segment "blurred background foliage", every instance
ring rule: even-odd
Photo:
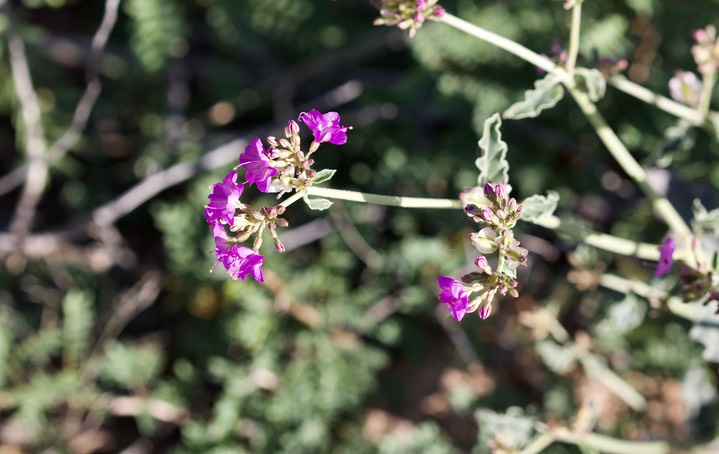
[[[426,23],[412,41],[396,30],[371,26],[377,13],[369,2],[354,0],[122,0],[118,21],[98,66],[104,87],[81,141],[53,167],[32,233],[59,234],[87,221],[87,215],[150,176],[182,163],[191,163],[192,177],[171,185],[114,223],[111,242],[92,235],[64,240],[32,257],[3,246],[0,280],[0,443],[14,452],[462,452],[488,449],[504,418],[518,418],[516,438],[528,418],[556,426],[571,423],[591,400],[597,431],[620,439],[668,441],[681,450],[712,439],[716,430],[716,365],[702,360],[702,347],[689,338],[690,325],[653,302],[597,287],[599,275],[609,272],[648,282],[654,270],[648,264],[585,247],[535,226],[524,225],[519,240],[531,250],[529,266],[519,272],[521,298],[498,302],[490,320],[469,316],[458,326],[437,303],[437,274],[457,275],[474,257],[466,237],[472,226],[461,212],[401,209],[338,203],[327,213],[316,214],[296,204],[285,214],[291,226],[283,235],[288,252],[279,256],[267,242],[266,285],[228,280],[220,268],[211,273],[213,243],[202,214],[210,185],[224,177],[243,149],[238,145],[217,171],[195,166],[199,159],[232,140],[279,134],[286,121],[309,109],[336,110],[353,129],[345,147],[321,147],[316,167],[338,169],[331,186],[385,194],[452,198],[476,182],[476,145],[484,119],[517,101],[538,76],[535,67],[440,24]],[[520,199],[552,188],[561,194],[560,210],[599,230],[637,240],[659,242],[666,231],[636,188],[612,162],[570,99],[537,119],[504,123],[513,195]],[[654,0],[585,1],[581,65],[593,66],[599,56],[628,59],[627,77],[664,95],[675,69],[692,70],[691,31],[718,17],[716,0],[683,3]],[[82,0],[25,0],[13,2],[13,23],[24,40],[49,142],[65,132],[85,85],[84,66],[105,2]],[[675,119],[610,88],[599,106],[636,158],[681,182],[677,198],[688,213],[691,197],[700,196],[714,209],[719,176],[717,139],[703,130],[689,131],[683,147],[664,137]],[[552,46],[568,37],[568,15],[561,2],[450,0],[442,3],[448,11],[551,56]],[[0,168],[5,175],[26,161],[21,121],[4,40],[0,49]],[[6,230],[20,192],[16,187],[0,197],[0,228]],[[551,452],[579,452],[573,447],[556,445]],[[95,259],[109,249],[110,262]]]

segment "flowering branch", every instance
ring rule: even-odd
[[[438,20],[507,51],[558,77],[573,97],[609,151],[626,172],[648,196],[657,210],[667,223],[672,231],[679,235],[686,236],[691,234],[690,229],[673,206],[668,201],[665,197],[659,195],[648,183],[647,175],[644,170],[632,156],[598,111],[596,107],[586,94],[578,88],[574,80],[566,70],[542,56],[515,42],[449,14],[446,13]],[[573,22],[573,26],[579,26],[579,21]]]

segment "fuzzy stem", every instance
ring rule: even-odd
[[[618,137],[606,122],[588,96],[577,88],[572,77],[562,68],[536,53],[515,42],[451,15],[447,12],[440,21],[505,50],[543,69],[556,75],[560,78],[596,131],[602,141],[615,159],[629,176],[635,181],[651,200],[655,209],[664,219],[675,234],[682,237],[688,237],[692,232],[676,210],[666,198],[658,195],[648,183],[646,172],[632,156]]]
[[[712,96],[712,93],[717,81],[717,75],[716,71],[714,71],[703,75],[702,82],[702,90],[700,94],[698,109],[699,112],[704,119],[708,115]]]
[[[655,261],[659,258],[658,245],[643,243],[639,243],[606,234],[593,232],[586,230],[581,230],[562,224],[561,220],[554,216],[546,216],[534,221],[528,221],[536,225],[564,233],[588,245],[610,252],[622,255],[636,257],[641,259]],[[372,204],[410,208],[459,209],[463,208],[461,200],[388,196],[313,186],[307,189],[307,195],[311,195],[333,199]],[[288,206],[300,197],[302,193],[298,193],[282,202],[281,206]]]
[[[298,200],[306,195],[306,193],[302,191],[299,191],[294,194],[281,202],[278,206],[288,207]]]
[[[578,1],[572,8],[572,16],[570,32],[570,37],[568,53],[568,59],[566,65],[566,70],[569,74],[573,74],[576,63],[579,50],[579,43],[581,24],[581,14],[582,2]]]

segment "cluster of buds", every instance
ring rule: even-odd
[[[695,257],[696,265],[691,266],[679,260],[676,261],[680,268],[677,294],[684,303],[700,302],[707,304],[713,301],[719,302],[719,275],[716,270],[709,267],[705,260],[701,259],[702,255],[699,250],[699,240],[695,237],[692,241],[692,250]],[[669,274],[675,262],[674,257],[675,245],[672,237],[667,237],[659,249],[660,255],[654,277],[663,277]],[[719,314],[719,307],[716,312]]]
[[[486,319],[491,313],[493,300],[496,294],[518,297],[516,271],[519,265],[526,265],[528,252],[514,237],[513,228],[521,217],[524,210],[523,206],[517,204],[516,199],[509,197],[509,189],[501,183],[493,185],[488,183],[482,188],[476,187],[460,195],[465,207],[465,212],[471,219],[482,227],[478,232],[470,233],[470,240],[480,253],[486,255],[497,253],[497,264],[493,270],[485,255],[480,256],[473,262],[478,269],[462,276],[461,282],[444,276],[439,276],[438,281],[442,291],[439,297],[441,303],[448,306],[452,315],[457,321],[461,320],[465,313],[477,311],[481,319]],[[477,294],[471,300],[472,294]]]
[[[717,37],[716,28],[712,25],[708,25],[707,28],[695,30],[693,36],[697,43],[690,49],[697,64],[699,72],[703,74],[709,74],[716,73],[719,67],[719,40]]]
[[[441,6],[437,4],[437,0],[381,0],[379,5],[376,5],[380,12],[380,17],[374,21],[374,25],[398,26],[401,30],[407,30],[410,38],[414,36],[426,19],[432,19],[442,17],[445,13],[445,9]]]
[[[284,252],[285,248],[278,236],[276,229],[287,227],[287,221],[280,217],[287,207],[282,204],[254,210],[247,204],[240,201],[246,184],[250,186],[254,184],[259,191],[265,193],[278,193],[278,200],[283,194],[293,191],[303,191],[311,185],[317,172],[311,168],[314,162],[310,157],[324,141],[337,145],[346,144],[348,127],[341,126],[339,115],[335,112],[323,113],[313,110],[307,113],[303,112],[298,119],[311,129],[314,139],[306,153],[301,149],[300,126],[292,119],[284,130],[284,138],[279,139],[273,136],[267,137],[268,149],[259,138],[254,138],[239,157],[239,164],[221,182],[211,186],[212,193],[208,197],[210,201],[205,207],[205,216],[215,239],[216,264],[222,263],[232,278],[244,280],[249,274],[258,282],[264,282],[262,270],[264,258],[259,252],[264,231],[268,232],[278,252]],[[245,172],[244,182],[239,183],[237,170],[240,166]],[[251,238],[255,237],[251,248],[240,245]]]

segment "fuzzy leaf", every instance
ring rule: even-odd
[[[524,95],[524,99],[511,105],[503,114],[503,118],[513,119],[532,118],[538,116],[542,110],[550,108],[556,105],[561,99],[564,93],[563,87],[559,78],[551,74],[549,74],[542,79],[536,81],[532,90],[527,90]]]
[[[536,344],[535,350],[545,364],[557,374],[563,375],[570,371],[575,365],[577,357],[574,349],[562,346],[552,341],[546,340],[545,341],[541,341]]]
[[[91,304],[91,299],[89,294],[78,290],[72,290],[66,294],[62,303],[63,317],[63,363],[67,366],[76,367],[84,356],[87,350],[89,344],[93,320],[93,316]]]
[[[522,215],[522,220],[533,222],[545,217],[551,216],[554,212],[556,210],[559,199],[558,193],[554,191],[548,191],[546,196],[542,195],[535,195],[528,198],[521,202],[520,205],[524,206],[524,211]]]
[[[327,209],[334,203],[328,199],[320,198],[313,198],[311,199],[305,195],[304,200],[305,202],[310,209],[315,210],[322,211]]]
[[[506,184],[508,181],[508,175],[509,165],[506,159],[506,155],[508,148],[506,143],[502,139],[500,128],[501,124],[501,119],[500,114],[496,113],[485,121],[482,138],[479,140],[478,144],[481,151],[480,157],[476,159],[475,164],[479,171],[478,184],[483,185],[487,183],[502,183]]]
[[[591,100],[596,102],[604,96],[606,89],[606,80],[600,71],[596,69],[580,68],[575,68],[575,80],[580,87],[583,87],[588,96]]]
[[[337,170],[333,169],[324,169],[318,172],[317,172],[315,176],[312,180],[313,185],[314,184],[319,184],[327,181],[330,180]]]

